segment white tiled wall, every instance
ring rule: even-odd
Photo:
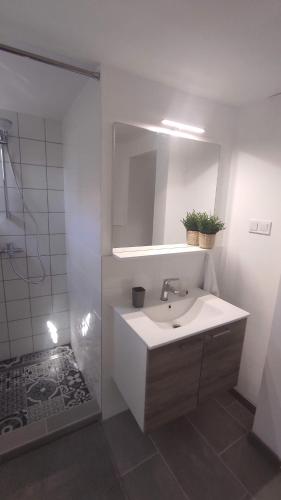
[[[12,120],[13,124],[9,141],[9,148],[19,184],[22,188],[24,199],[37,222],[40,230],[39,245],[47,276],[42,284],[27,284],[14,273],[8,260],[3,254],[0,260],[0,360],[30,352],[48,348],[53,346],[46,324],[49,319],[57,326],[60,345],[70,341],[66,268],[64,193],[61,134],[61,122],[30,115],[0,110],[0,116]],[[8,242],[12,242],[23,250],[13,262],[16,269],[26,277],[36,277],[41,273],[37,257],[35,231],[34,223],[24,209],[8,164],[8,177],[9,197],[12,220],[6,220],[2,176],[0,180],[0,250]]]

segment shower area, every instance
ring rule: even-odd
[[[99,83],[93,79],[0,51],[0,297],[0,457],[32,442],[98,418],[101,410],[101,357],[100,276],[101,272],[99,198],[97,187],[100,180],[99,165]]]

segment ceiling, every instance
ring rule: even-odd
[[[0,27],[1,41],[15,46],[37,50],[44,54],[57,55],[90,65],[95,62],[106,63],[179,88],[195,94],[234,104],[240,104],[265,98],[281,90],[281,0],[78,0],[1,0],[0,17]]]

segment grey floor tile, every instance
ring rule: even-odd
[[[129,500],[127,496],[121,488],[120,483],[116,480],[114,481],[113,481],[109,488],[102,492],[100,496],[101,497],[96,500]]]
[[[42,461],[41,453],[35,452],[28,453],[2,464],[0,468],[0,486],[1,496],[7,500],[33,498],[32,495],[42,490],[41,486],[41,482],[46,473],[43,461]],[[42,498],[41,494],[38,498]]]
[[[5,500],[33,498],[43,500],[48,499],[57,500],[83,500],[99,498],[115,484],[115,472],[111,460],[107,442],[101,424],[93,424],[78,431],[63,437],[55,441],[7,462],[0,467],[0,491],[4,493]],[[40,490],[40,496],[30,496],[33,488]]]
[[[105,421],[104,426],[105,433],[112,451],[113,456],[120,474],[124,474],[127,471],[155,453],[155,449],[149,437],[142,433],[132,415],[128,410]]]
[[[159,455],[156,455],[124,476],[122,479],[130,500],[146,500],[150,499],[157,500],[186,500],[187,497],[183,493],[180,487]]]
[[[86,485],[83,483],[84,477],[74,475],[74,477],[64,476],[59,473],[56,478],[46,479],[37,483],[27,486],[24,490],[18,491],[11,497],[6,497],[12,500],[95,500],[128,500],[128,499],[123,492],[117,479],[110,480],[104,490],[98,491],[94,489],[92,484],[88,481]]]
[[[258,492],[254,498],[254,500],[280,500],[281,498],[281,473],[280,473],[264,487]]]
[[[39,421],[31,423],[30,425],[26,425],[16,428],[13,422],[12,426],[14,430],[0,435],[0,462],[5,454],[10,453],[20,447],[25,446],[29,444],[34,441],[41,439],[46,435],[46,428],[44,419]]]
[[[227,407],[236,400],[232,394],[228,391],[224,391],[218,394],[213,398],[218,401],[221,406],[226,407]]]
[[[189,413],[187,417],[197,429],[201,432],[211,445],[217,452],[221,452],[238,439],[245,433],[245,429],[238,424],[215,400],[208,400],[197,408],[194,412]]]
[[[12,492],[8,491],[5,492],[5,500],[33,500],[38,499],[43,500],[47,500],[46,496],[45,495],[44,484],[41,482],[37,483],[34,483],[26,486],[23,490],[21,489]]]
[[[246,430],[250,431],[252,428],[254,420],[254,414],[250,412],[247,408],[238,401],[234,401],[234,402],[230,404],[227,408],[227,412],[231,414]]]
[[[218,457],[199,435],[185,417],[179,419],[160,428],[152,433],[152,438],[160,452],[187,494],[193,500],[240,500],[246,491],[223,464]]]
[[[89,464],[81,469],[78,465],[74,465],[67,471],[61,470],[57,471],[54,475],[43,482],[43,496],[44,500],[97,500],[115,500],[113,495],[117,495],[123,500],[122,493],[116,479],[112,478],[107,480],[105,484],[97,484],[93,475],[94,467]]]
[[[278,473],[279,469],[278,462],[270,457],[254,445],[245,437],[235,444],[222,455],[222,459],[246,487],[250,493],[255,494]]]

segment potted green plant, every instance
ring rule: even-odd
[[[198,216],[199,214],[193,210],[192,212],[188,212],[186,213],[186,217],[181,220],[186,230],[186,236],[187,244],[189,245],[198,246],[199,242],[199,235],[198,220]]]
[[[215,237],[218,232],[225,229],[225,225],[218,216],[214,215],[209,215],[205,212],[202,212],[198,218],[199,240],[199,244],[200,248],[209,249],[213,248],[215,241]]]

